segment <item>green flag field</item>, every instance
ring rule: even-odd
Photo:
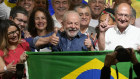
[[[26,52],[28,55],[27,63],[28,69],[27,71],[29,75],[29,79],[100,79],[101,70],[104,65],[105,54],[113,52],[111,51],[92,51],[94,52],[84,51],[85,52],[81,51],[81,52],[74,51],[72,52]],[[128,79],[129,77],[129,69],[132,64],[129,62],[120,62],[118,63],[117,63],[119,78],[120,79]],[[110,79],[117,79],[116,74],[115,66],[112,66],[111,69],[111,74]],[[136,55],[136,56],[138,60],[140,60],[140,56],[137,52]],[[133,78],[136,77],[136,76],[133,70]]]

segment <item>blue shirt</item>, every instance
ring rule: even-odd
[[[51,46],[53,52],[54,51],[88,51],[88,49],[84,44],[85,39],[87,39],[87,36],[83,34],[80,32],[78,32],[78,34],[70,40],[70,38],[69,40],[65,32],[58,32],[57,35],[59,38],[59,42],[57,46],[54,46],[50,44],[51,45],[47,44],[46,46]],[[36,42],[39,38],[35,38],[34,41],[34,45]],[[53,34],[54,33],[51,33],[46,36],[49,36]],[[91,39],[92,43],[92,44],[94,48],[94,44],[92,40]]]

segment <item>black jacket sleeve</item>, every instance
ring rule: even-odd
[[[110,67],[108,67],[104,66],[101,71],[101,74],[100,79],[110,79],[110,76],[111,72]]]

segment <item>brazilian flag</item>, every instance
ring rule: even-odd
[[[27,60],[27,64],[28,68],[27,71],[29,75],[29,79],[100,79],[101,70],[104,65],[104,60],[107,53],[111,53],[113,51],[96,51],[92,52],[88,51],[82,51],[80,52],[75,51],[71,52],[26,52],[28,55],[29,56]],[[132,64],[129,62],[121,62],[117,63],[119,79],[128,79],[129,77],[129,69]],[[115,66],[112,66],[111,69],[111,74],[110,79],[117,79],[116,73]],[[137,56],[138,60],[140,60],[140,56],[137,52],[136,54],[136,58]],[[135,74],[133,71],[133,78],[137,76]]]

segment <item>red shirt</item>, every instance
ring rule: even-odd
[[[25,51],[30,51],[29,45],[28,42],[27,42],[24,40],[22,40],[22,43],[19,43],[16,49],[12,50],[9,50],[8,55],[4,57],[5,64],[7,65],[13,61],[14,61],[14,64],[16,64],[20,61],[20,57],[24,52]],[[4,53],[1,49],[0,51],[0,56],[3,56],[4,54]]]

